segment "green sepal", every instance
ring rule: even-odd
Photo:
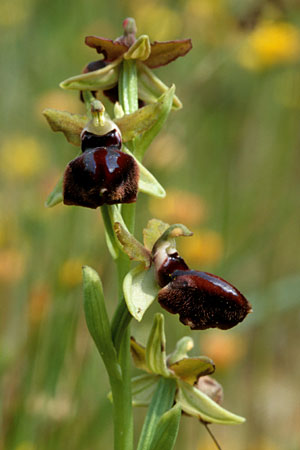
[[[240,424],[245,422],[245,419],[228,411],[215,402],[200,390],[193,386],[178,379],[177,383],[180,388],[176,396],[176,400],[179,404],[182,410],[188,414],[196,417],[205,422],[211,423],[228,424]]]
[[[164,232],[159,238],[156,242],[153,247],[152,252],[153,256],[160,246],[164,246],[165,248],[165,244],[169,242],[170,246],[174,246],[175,248],[175,238],[182,236],[192,236],[193,234],[187,227],[181,224],[173,224],[164,231]]]
[[[139,169],[139,179],[138,186],[140,191],[155,197],[162,198],[166,197],[166,192],[159,182],[156,179],[135,157],[130,151],[127,147],[123,146],[123,151],[133,157],[138,165]]]
[[[124,252],[128,255],[130,259],[135,261],[144,262],[145,268],[149,268],[151,264],[151,254],[140,242],[136,240],[134,236],[118,222],[114,222],[114,230]]]
[[[177,404],[162,415],[157,423],[155,433],[151,442],[150,449],[148,450],[173,450],[178,434],[181,416],[181,407]]]
[[[149,450],[151,445],[152,441],[157,429],[157,425],[161,416],[167,411],[171,408],[174,403],[174,398],[176,390],[176,385],[175,380],[160,377],[160,378],[153,396],[144,422],[139,441],[138,445],[137,450]]]
[[[152,374],[144,374],[139,376],[132,378],[132,402],[133,406],[148,406],[150,403],[156,388],[157,383],[160,377]]]
[[[155,243],[165,231],[169,228],[169,224],[166,223],[158,219],[153,218],[148,221],[146,228],[144,228],[143,232],[143,236],[144,244],[147,249],[151,251]]]
[[[101,356],[105,365],[110,378],[114,378],[121,381],[122,377],[121,373],[121,369],[117,359],[117,355],[112,340],[109,320],[106,309],[101,281],[99,276],[95,270],[87,266],[83,266],[83,282],[84,304],[84,309],[87,326]]]
[[[164,328],[164,317],[161,313],[156,313],[154,318],[154,322],[148,338],[146,349],[146,363],[149,371],[167,378],[170,377],[171,374],[168,369],[166,362],[166,340]]]
[[[80,90],[87,90],[92,91],[96,90],[109,89],[115,86],[118,81],[119,69],[118,65],[121,63],[121,58],[118,58],[103,68],[71,77],[61,82],[59,86],[63,89]]]
[[[80,135],[82,130],[85,126],[88,120],[87,116],[77,114],[73,114],[65,111],[61,111],[54,109],[48,108],[43,111],[43,114],[48,122],[51,128],[55,132],[63,132],[67,140],[73,145],[80,146]]]
[[[200,376],[212,374],[215,370],[215,366],[212,360],[205,356],[200,356],[198,357],[192,357],[184,358],[172,364],[168,364],[169,370],[173,372],[176,376],[178,378],[192,385],[196,382]]]
[[[155,299],[158,293],[159,289],[155,279],[155,273],[153,265],[146,271],[144,264],[140,264],[127,273],[124,279],[123,288],[124,295],[127,306],[130,313],[137,321],[141,321],[145,312],[148,309]]]
[[[141,61],[143,61],[149,58],[151,52],[151,48],[149,36],[145,35],[142,35],[132,44],[127,52],[123,54],[123,58],[126,60],[133,59],[138,59]]]
[[[169,354],[167,359],[168,365],[171,365],[180,360],[188,357],[188,352],[193,349],[194,345],[194,343],[193,339],[189,336],[184,336],[177,342],[174,351],[170,354]]]
[[[45,201],[45,206],[48,208],[52,207],[62,202],[63,200],[62,188],[63,184],[63,177],[61,177],[57,183],[52,191],[47,198],[46,203]]]
[[[164,93],[170,88],[166,85],[154,74],[152,70],[147,67],[144,63],[137,63],[138,71],[138,86],[139,98],[147,103],[153,103]],[[174,94],[172,105],[172,109],[177,110],[182,108],[182,104],[178,97]]]
[[[152,134],[154,128],[157,129],[157,124],[162,122],[162,121],[170,107],[170,103],[173,97],[174,92],[174,88],[172,87],[163,94],[159,96],[154,103],[145,106],[130,114],[123,115],[122,117],[114,119],[115,122],[121,131],[123,141],[126,142],[142,135],[140,145],[143,145],[142,138],[146,139],[146,133],[152,130]]]
[[[160,106],[159,110],[157,107],[156,119],[152,126],[148,128],[146,132],[142,135],[137,138],[136,143],[136,153],[139,160],[143,160],[142,159],[146,151],[154,139],[160,132],[170,113],[173,102],[175,90],[175,85],[173,85],[157,99],[154,105],[158,105]]]

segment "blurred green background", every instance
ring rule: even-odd
[[[97,211],[60,205],[52,209],[45,209],[44,201],[76,150],[60,135],[51,132],[41,114],[46,106],[80,113],[83,108],[76,93],[59,91],[59,81],[80,72],[87,62],[98,59],[96,53],[84,45],[84,36],[90,34],[114,38],[122,33],[122,20],[129,15],[136,18],[139,33],[148,33],[154,41],[189,37],[193,39],[193,52],[156,72],[168,85],[174,82],[185,109],[172,114],[163,132],[152,145],[144,161],[168,190],[167,199],[158,201],[140,194],[137,215],[138,236],[149,218],[157,217],[169,222],[183,222],[195,232],[194,238],[180,240],[180,251],[193,268],[215,273],[232,282],[245,294],[253,305],[254,313],[235,329],[226,332],[215,330],[193,333],[173,316],[166,314],[168,352],[180,336],[191,335],[195,342],[194,354],[205,354],[213,358],[217,367],[215,378],[224,385],[226,408],[247,417],[246,424],[234,427],[211,426],[224,450],[296,450],[300,448],[299,341],[300,298],[299,251],[300,185],[300,6],[297,0],[166,0],[142,2],[135,0],[76,0],[72,2],[57,0],[0,0],[1,89],[0,196],[0,384],[0,450],[90,450],[112,448],[111,406],[106,397],[109,387],[103,365],[87,332],[82,311],[81,266],[86,263],[98,270],[102,278],[110,312],[115,308],[115,272],[104,243],[101,217]],[[215,448],[203,426],[195,419],[183,417],[176,450],[205,450]],[[133,324],[133,334],[144,343],[154,314],[160,307],[153,305],[142,324]],[[140,428],[145,410],[135,410],[136,432]]]

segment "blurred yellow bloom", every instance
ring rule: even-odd
[[[81,283],[82,279],[82,272],[83,260],[78,258],[73,258],[65,261],[62,266],[59,272],[59,279],[62,285],[66,286],[67,287],[73,287]]]
[[[186,148],[182,143],[178,142],[178,138],[170,134],[165,133],[158,137],[152,145],[150,151],[146,154],[145,161],[145,165],[154,167],[170,171],[178,169],[184,161],[187,153]]]
[[[47,108],[51,108],[60,110],[64,111],[80,112],[84,113],[85,111],[84,105],[79,101],[79,97],[72,95],[68,92],[57,89],[48,91],[41,95],[38,99],[36,103],[35,108],[37,116],[41,121],[46,122],[42,114],[42,111]]]
[[[239,54],[239,60],[244,67],[251,69],[264,69],[279,64],[295,61],[299,59],[300,53],[300,30],[291,24],[283,22],[263,22],[249,35]]]
[[[4,282],[9,283],[17,281],[23,276],[25,267],[25,255],[18,250],[14,249],[5,249],[0,251],[0,282]]]
[[[189,238],[178,240],[178,245],[179,252],[184,259],[188,262],[188,265],[195,265],[199,266],[203,264],[210,264],[218,262],[222,256],[223,252],[223,242],[222,238],[220,234],[212,230],[200,230],[195,232],[192,238]]]
[[[153,198],[150,199],[149,207],[151,213],[154,217],[158,217],[162,220],[169,223],[182,223],[188,226],[198,224],[203,221],[206,215],[206,208],[203,200],[198,196],[192,193],[178,190],[168,190],[166,198],[162,200]]]
[[[201,346],[203,352],[211,357],[215,364],[218,369],[223,369],[229,367],[234,364],[241,359],[244,355],[246,351],[245,344],[241,337],[235,334],[230,334],[228,331],[226,334],[218,331],[211,331],[210,333],[205,335],[201,337]]]
[[[33,287],[29,295],[28,312],[29,321],[33,324],[38,324],[44,317],[48,310],[50,298],[50,291],[48,286],[40,283]]]
[[[134,15],[138,28],[138,30],[142,30],[143,34],[148,34],[153,40],[166,40],[172,38],[177,39],[181,32],[182,22],[179,13],[160,2],[152,0],[145,3],[134,0],[132,0],[131,3],[132,14]]]
[[[39,174],[45,165],[45,149],[36,138],[28,136],[17,136],[10,137],[4,140],[0,149],[1,159],[1,163],[0,170],[3,176],[4,176],[8,179],[27,179]]]

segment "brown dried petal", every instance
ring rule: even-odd
[[[144,63],[150,68],[156,68],[167,64],[177,59],[178,57],[183,56],[189,52],[192,48],[192,44],[191,39],[186,39],[184,40],[179,40],[160,42],[154,41],[156,42],[151,43],[151,53],[148,59]]]
[[[97,52],[104,55],[104,59],[108,61],[112,61],[116,59],[122,55],[127,52],[128,48],[125,44],[119,41],[115,40],[115,41],[108,39],[100,37],[94,36],[87,36],[85,39],[85,43],[92,48],[96,48]]]

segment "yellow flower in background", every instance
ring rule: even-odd
[[[55,90],[48,91],[43,94],[37,99],[35,107],[36,113],[38,118],[44,123],[45,120],[42,114],[42,111],[47,108],[51,108],[60,110],[65,111],[73,111],[85,113],[85,108],[83,104],[79,101],[79,97],[72,95],[68,92],[63,91],[59,89],[53,89]]]
[[[244,355],[246,351],[246,347],[244,342],[241,336],[233,333],[224,333],[217,331],[210,331],[209,334],[206,334],[201,337],[201,348],[203,352],[211,357],[215,364],[218,369],[224,369],[234,364],[240,360]]]
[[[146,166],[149,166],[170,171],[178,169],[183,163],[185,161],[187,150],[185,146],[182,143],[178,142],[178,138],[170,134],[166,133],[160,136],[159,135],[151,146],[151,150],[147,153],[144,160]]]
[[[31,290],[29,295],[28,310],[28,315],[29,321],[33,324],[38,324],[45,316],[49,308],[50,300],[50,290],[48,285],[40,283],[35,284]]]
[[[158,217],[162,220],[168,223],[183,223],[188,226],[192,226],[198,224],[203,221],[206,216],[206,207],[202,198],[192,193],[178,190],[168,190],[167,196],[164,200],[151,198],[149,204],[150,212],[154,217]]]
[[[139,30],[143,30],[143,34],[148,34],[153,40],[163,40],[170,39],[170,36],[175,39],[180,35],[182,27],[182,22],[179,13],[158,1],[150,1],[146,3],[132,0],[130,5],[132,10],[132,13],[135,18]]]
[[[9,283],[15,282],[22,278],[24,273],[25,265],[25,255],[20,251],[16,249],[5,249],[0,251],[0,282]]]
[[[15,135],[4,140],[0,149],[1,159],[1,164],[0,169],[2,176],[8,179],[27,179],[36,176],[45,167],[46,155],[45,149],[36,138],[29,136],[23,136]]]
[[[221,259],[223,252],[223,242],[222,238],[220,234],[212,230],[201,230],[194,232],[193,239],[181,239],[177,244],[179,252],[185,260],[189,261],[189,264],[199,266],[203,264],[212,264],[217,262]]]
[[[245,67],[251,69],[264,69],[276,65],[296,61],[299,59],[300,53],[300,33],[299,29],[290,23],[280,22],[263,22],[252,32],[249,35],[239,54],[239,62]]]
[[[84,259],[78,258],[73,258],[65,261],[62,265],[59,272],[59,279],[62,285],[66,286],[67,287],[73,287],[81,283],[82,279],[82,268]]]

